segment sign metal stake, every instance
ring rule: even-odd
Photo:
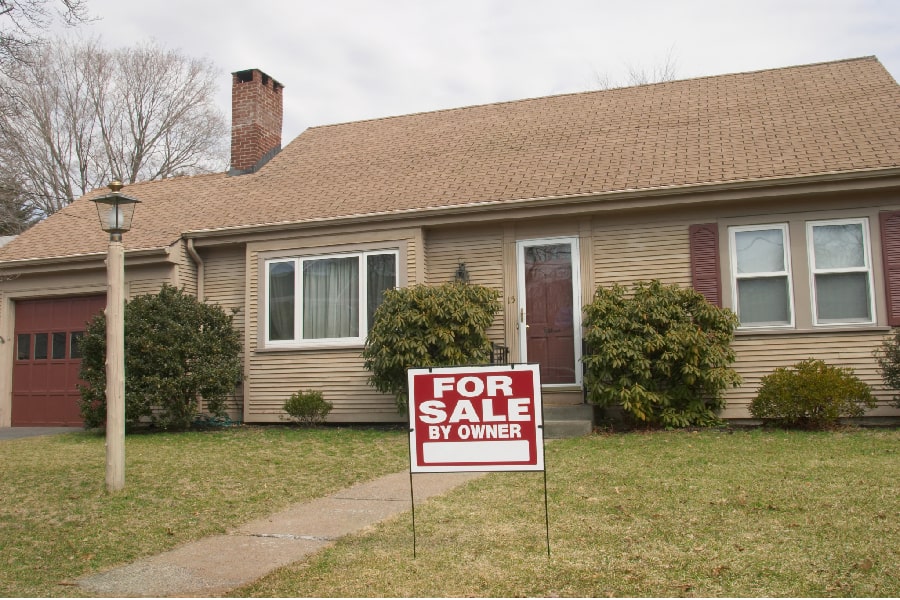
[[[545,520],[546,531],[547,553],[549,559],[551,555],[550,538],[549,509],[547,486],[547,478],[546,463],[543,471],[544,487]]]
[[[411,512],[412,517],[413,551],[413,557],[415,560],[417,556],[416,539],[416,531],[415,508],[415,501],[413,483],[413,474],[411,468],[410,470],[409,476],[410,482]]]

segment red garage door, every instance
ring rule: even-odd
[[[105,295],[20,301],[16,302],[15,321],[16,344],[14,360],[11,422],[13,426],[70,426],[82,424],[78,408],[78,374],[81,364],[79,342],[88,320],[106,307]]]

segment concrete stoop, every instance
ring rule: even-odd
[[[594,417],[593,405],[583,404],[577,405],[547,405],[543,406],[544,428],[544,439],[558,439],[571,438],[589,434],[593,431]]]

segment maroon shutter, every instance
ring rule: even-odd
[[[893,326],[900,326],[900,211],[879,212],[883,264],[888,318],[888,325]]]
[[[717,306],[722,306],[721,282],[720,275],[718,235],[718,225],[714,223],[691,225],[689,229],[691,271],[693,288],[700,293],[711,303]]]

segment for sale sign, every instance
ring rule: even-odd
[[[451,367],[410,369],[408,373],[409,395],[411,472],[510,471],[544,471],[542,406],[538,365],[518,364],[476,367]]]

